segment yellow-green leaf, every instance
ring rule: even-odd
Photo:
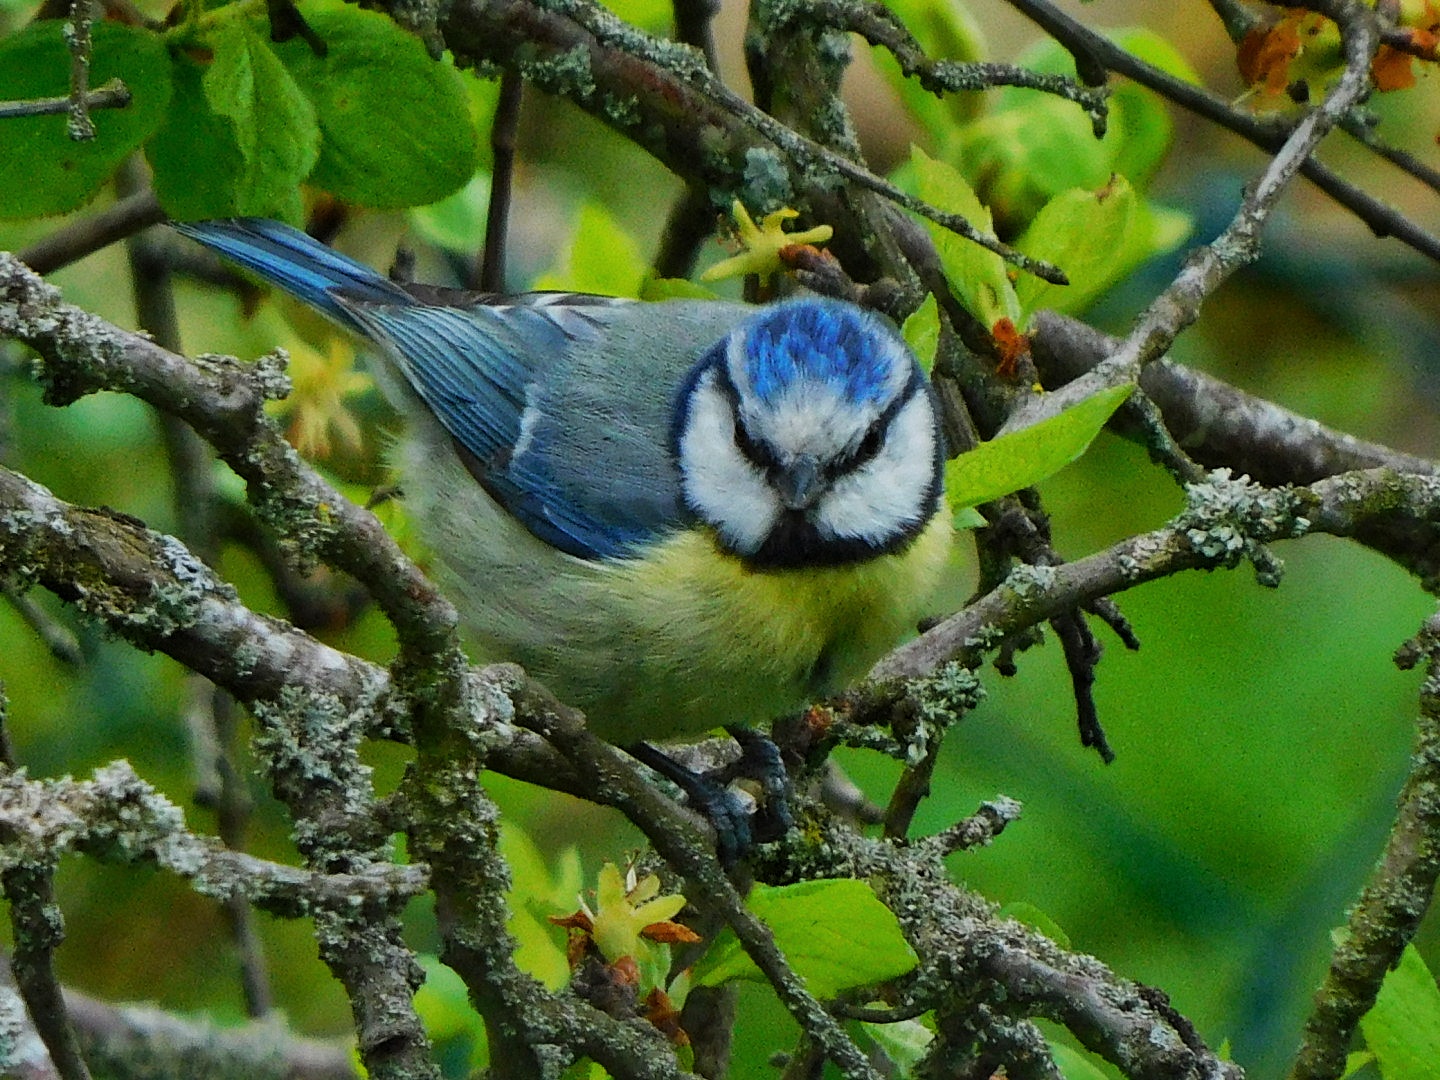
[[[1072,189],[1054,197],[1040,210],[1015,246],[1025,254],[1057,264],[1067,275],[1070,285],[1057,286],[1032,275],[1022,275],[1015,288],[1024,319],[1043,307],[1069,313],[1079,311],[1131,267],[1123,260],[1135,222],[1136,197],[1128,182],[1118,174],[1097,191]]]
[[[755,886],[747,900],[747,907],[767,924],[790,965],[804,978],[810,991],[822,999],[830,999],[843,990],[895,978],[913,969],[918,960],[901,931],[894,914],[883,905],[866,882],[855,879],[826,879],[779,887]],[[722,932],[694,970],[694,985],[714,986],[735,979],[758,979],[762,976],[731,931]]]
[[[1359,1023],[1366,1042],[1385,1080],[1440,1080],[1440,988],[1417,950],[1411,944],[1405,949],[1400,962],[1385,978],[1373,1008]]]
[[[1107,421],[1133,391],[1133,384],[1108,388],[1039,423],[986,442],[948,462],[946,469],[946,497],[953,510],[976,506],[1032,485],[1054,474],[1082,454]]]
[[[1018,325],[1020,313],[1019,305],[1004,262],[1000,256],[927,220],[926,226],[932,238],[953,291],[964,307],[988,328],[1002,318],[1009,318]],[[963,216],[971,225],[986,233],[994,232],[991,215],[959,172],[947,163],[931,158],[917,147],[912,147],[911,159],[918,197],[942,210]]]
[[[566,254],[561,258],[561,269],[542,274],[531,287],[540,290],[552,289],[589,292],[633,298],[637,297],[649,273],[649,268],[635,239],[623,229],[608,209],[597,203],[589,203],[581,209],[578,225]]]
[[[929,375],[933,367],[939,343],[940,324],[938,302],[933,294],[927,294],[925,300],[918,309],[909,316],[902,327],[902,335],[925,373]]]

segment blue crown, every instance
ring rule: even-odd
[[[848,400],[858,403],[878,403],[885,399],[893,382],[894,351],[877,347],[877,338],[890,338],[889,330],[874,316],[838,302],[819,298],[800,298],[771,307],[753,318],[746,330],[745,373],[754,395],[770,407],[792,386],[806,380],[830,385]]]

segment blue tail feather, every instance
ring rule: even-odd
[[[171,227],[285,290],[351,330],[365,332],[346,308],[342,300],[409,306],[416,302],[407,292],[372,269],[329,248],[303,232],[273,220],[258,218],[236,218],[191,222],[174,222]]]

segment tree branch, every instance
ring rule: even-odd
[[[1417,637],[1400,649],[1396,664],[1407,670],[1423,662],[1426,666],[1426,679],[1421,689],[1411,769],[1399,797],[1398,812],[1383,853],[1359,899],[1348,913],[1343,940],[1338,945],[1305,1029],[1303,1043],[1290,1074],[1291,1080],[1333,1080],[1344,1072],[1350,1043],[1360,1019],[1374,1003],[1387,972],[1396,966],[1432,903],[1440,873],[1440,615],[1431,616]]]

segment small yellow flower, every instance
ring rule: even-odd
[[[290,358],[289,373],[292,383],[292,393],[278,405],[278,411],[289,419],[288,439],[303,455],[324,458],[332,452],[335,439],[348,449],[357,450],[363,445],[360,426],[346,404],[347,399],[369,389],[370,377],[354,368],[355,352],[348,340],[339,335],[330,335],[327,355],[298,338],[289,346]]]
[[[833,236],[833,229],[826,224],[798,233],[784,232],[784,223],[799,216],[799,212],[790,208],[783,208],[765,216],[758,227],[740,200],[733,203],[732,211],[736,224],[736,237],[741,249],[739,254],[715,264],[701,275],[701,281],[711,281],[757,273],[764,283],[787,268],[780,254],[783,249],[797,245],[812,245],[826,242]]]
[[[633,868],[623,878],[616,865],[607,863],[600,870],[596,894],[596,910],[590,914],[592,925],[592,938],[603,957],[612,964],[624,956],[640,956],[645,950],[640,938],[646,929],[656,924],[667,923],[686,905],[685,897],[679,894],[660,896],[660,879],[652,874],[637,881]]]

